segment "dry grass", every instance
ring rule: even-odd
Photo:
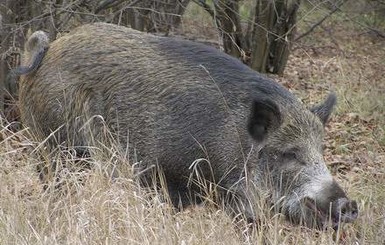
[[[296,47],[291,57],[284,77],[276,79],[304,99],[304,103],[316,103],[331,89],[337,92],[339,100],[337,111],[328,128],[326,143],[326,158],[333,173],[352,198],[358,200],[360,211],[359,219],[353,224],[346,225],[337,233],[330,231],[319,232],[301,227],[293,227],[285,222],[280,215],[269,216],[267,208],[260,211],[264,228],[247,235],[242,235],[242,226],[238,230],[226,214],[208,204],[176,213],[164,199],[164,194],[139,188],[128,163],[121,159],[113,161],[119,165],[120,177],[112,181],[106,163],[111,160],[102,156],[93,160],[94,168],[88,171],[78,172],[66,172],[61,191],[49,189],[44,192],[35,169],[40,160],[32,151],[38,144],[31,141],[26,131],[12,132],[7,129],[7,123],[1,122],[0,141],[0,244],[238,244],[242,243],[263,244],[385,244],[385,111],[385,89],[384,66],[385,49],[384,43],[367,35],[358,35],[359,30],[347,30],[338,23],[329,23],[332,32],[330,36],[321,31],[306,39]]]
[[[311,244],[315,241],[321,244],[331,244],[337,235],[330,231],[319,232],[299,227],[292,227],[284,221],[281,215],[270,216],[267,208],[260,209],[260,217],[263,225],[261,230],[256,230],[251,234],[245,235],[243,226],[236,227],[225,213],[209,204],[190,208],[184,211],[177,213],[165,199],[164,194],[140,188],[132,173],[130,166],[123,160],[113,161],[120,166],[118,170],[121,176],[112,180],[109,169],[105,163],[112,160],[98,156],[93,161],[94,169],[81,172],[75,171],[62,174],[60,190],[53,188],[53,183],[45,192],[42,185],[39,181],[35,169],[40,160],[31,152],[37,144],[32,142],[22,132],[15,134],[3,129],[1,133],[2,139],[1,145],[0,190],[0,244],[7,244],[235,244],[244,243],[289,244],[300,243]],[[341,236],[347,244],[352,244],[357,238],[355,227],[348,226]],[[65,164],[72,164],[73,160],[67,159]]]

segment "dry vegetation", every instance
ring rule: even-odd
[[[39,142],[32,142],[27,131],[11,132],[6,122],[1,122],[0,141],[0,244],[237,244],[242,243],[261,244],[305,244],[385,244],[385,78],[384,74],[385,54],[385,42],[350,24],[348,16],[339,15],[332,18],[321,28],[295,46],[284,76],[275,78],[309,104],[315,103],[325,96],[328,90],[336,90],[339,100],[338,108],[328,128],[326,143],[326,158],[332,172],[353,199],[359,200],[360,218],[353,224],[346,225],[337,232],[329,231],[320,232],[290,225],[279,215],[269,216],[267,208],[260,211],[264,228],[242,236],[242,229],[236,229],[226,214],[209,204],[176,213],[164,200],[163,195],[139,188],[127,161],[120,159],[111,151],[108,155],[113,157],[100,156],[92,159],[94,169],[81,172],[65,172],[61,192],[50,189],[44,192],[35,169],[40,160],[33,152]],[[195,9],[191,9],[183,23],[184,32],[194,33],[208,23],[203,18],[193,19]],[[111,180],[107,163],[118,163],[121,178]],[[61,159],[63,163],[72,163],[73,159]],[[187,28],[191,23],[198,28]]]

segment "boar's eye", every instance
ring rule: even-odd
[[[297,158],[297,154],[294,152],[284,152],[282,155],[282,157],[288,160],[296,160]]]
[[[293,149],[290,149],[282,153],[282,157],[286,160],[290,161],[294,161],[294,160],[298,161],[302,163],[302,161],[300,161],[299,153],[299,149],[295,148],[291,148]]]

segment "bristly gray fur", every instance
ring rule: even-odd
[[[178,207],[201,201],[202,191],[197,183],[196,172],[204,179],[217,184],[220,199],[225,203],[225,208],[236,216],[240,211],[249,222],[256,219],[250,184],[255,183],[258,188],[268,190],[280,199],[286,197],[281,209],[295,224],[303,219],[306,225],[323,225],[329,214],[335,217],[342,214],[338,211],[342,206],[353,207],[343,191],[333,180],[325,164],[322,154],[323,123],[329,115],[334,104],[332,96],[313,113],[309,110],[291,93],[281,85],[252,70],[238,60],[211,47],[185,40],[155,36],[110,24],[97,23],[80,27],[52,42],[39,67],[35,72],[22,77],[20,89],[20,105],[22,120],[41,140],[51,135],[47,142],[51,148],[58,144],[79,149],[89,146],[98,146],[98,142],[103,142],[104,133],[103,126],[107,126],[123,148],[129,144],[143,170],[155,166],[163,171],[172,202]],[[314,219],[317,213],[312,207],[312,202],[325,213],[324,217]],[[151,181],[152,174],[148,171],[141,175],[143,180]],[[336,207],[332,213],[328,213],[330,201]],[[350,216],[347,220],[354,220],[353,209]]]

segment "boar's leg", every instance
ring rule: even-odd
[[[222,187],[217,188],[219,200],[215,200],[218,204],[222,204],[226,212],[237,221],[245,221],[249,224],[250,223],[255,223],[255,216],[251,199],[247,198],[247,194],[242,190],[246,189],[244,184],[239,184],[237,190],[232,189],[226,189]],[[203,202],[203,198],[207,192],[203,190],[196,186],[192,186],[188,187],[185,183],[175,182],[167,182],[167,188],[170,200],[175,208],[179,211],[188,206],[198,204]]]
[[[245,191],[236,190],[238,191],[230,191],[224,192],[222,196],[224,203],[225,210],[231,217],[235,218],[236,221],[241,221],[243,220],[247,222],[247,224],[255,224],[256,222],[256,216],[254,211],[253,208],[254,207],[252,199],[248,197],[247,193],[245,193]],[[241,189],[245,188],[243,184]]]
[[[58,159],[52,158],[45,159],[41,157],[41,161],[36,167],[36,169],[40,180],[43,185],[43,189],[45,190],[48,188],[49,184],[53,179],[55,184],[54,187],[56,189],[60,188],[59,184],[60,180],[59,176],[56,176],[56,172],[58,169]],[[74,147],[72,150],[67,147],[63,147],[59,147],[61,152],[69,152],[74,157],[73,164],[78,169],[81,171],[92,168],[90,162],[86,159],[91,157],[89,150],[85,147]]]
[[[201,199],[199,197],[194,191],[190,189],[186,186],[182,184],[176,183],[168,183],[167,187],[170,200],[175,208],[178,210],[180,210],[188,206],[193,204],[197,204],[201,203]]]

